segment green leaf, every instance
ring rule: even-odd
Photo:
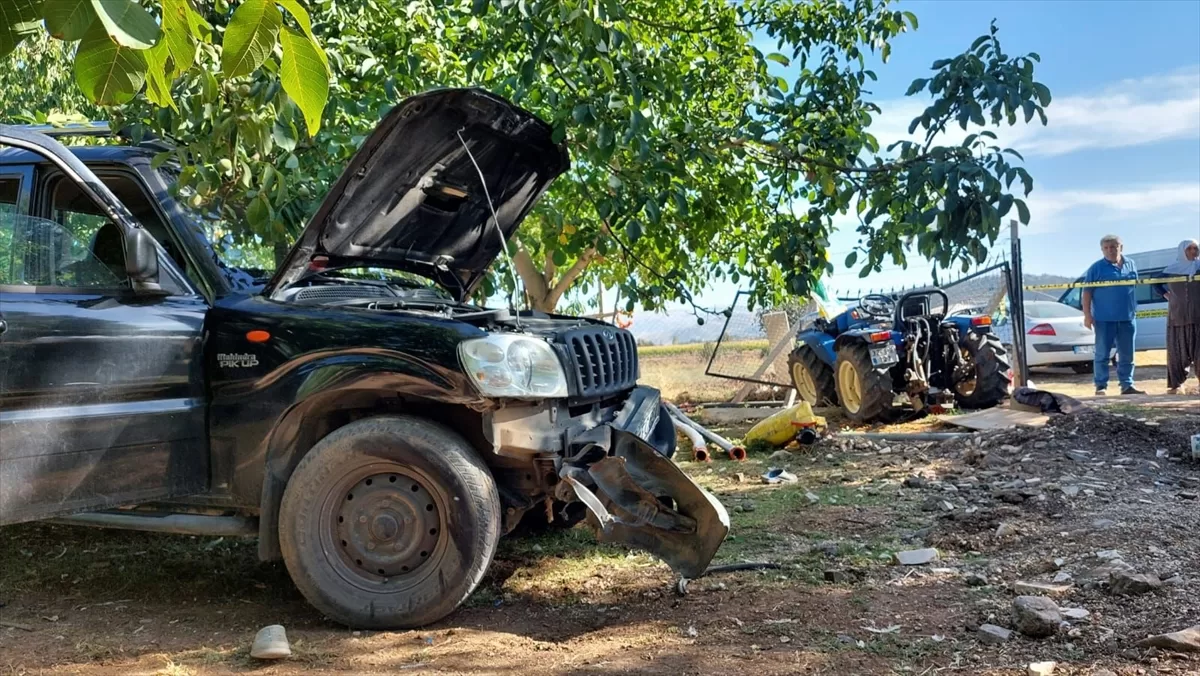
[[[554,125],[551,139],[554,144],[562,143],[566,136],[566,126],[564,122],[560,122]]]
[[[1051,94],[1049,88],[1042,84],[1035,82],[1032,86],[1037,97],[1039,104],[1043,106],[1048,106],[1051,102]]]
[[[1014,201],[1013,195],[1005,194],[1000,197],[997,208],[998,215],[1001,217],[1005,216],[1010,210]]]
[[[858,255],[857,251],[851,251],[846,257],[843,265],[847,268],[851,268],[857,263]]]
[[[272,137],[276,145],[284,151],[290,153],[295,149],[297,142],[297,133],[293,124],[288,120],[280,119],[276,119],[273,124],[272,129]]]
[[[1025,122],[1027,123],[1031,121],[1036,111],[1036,105],[1033,101],[1027,100],[1022,102],[1022,106],[1025,116]]]
[[[5,56],[13,51],[25,38],[42,30],[41,24],[42,12],[42,0],[0,0],[0,48],[0,57]]]
[[[148,66],[143,52],[116,44],[102,29],[93,31],[81,41],[75,57],[75,75],[77,84],[88,99],[100,105],[118,105],[128,102],[138,93],[145,81]]]
[[[954,61],[951,59],[940,59],[932,63],[931,68],[933,70],[939,70],[944,67],[952,63]]]
[[[790,65],[790,60],[784,55],[780,53],[770,53],[765,58],[769,60],[780,64],[786,67]]]
[[[918,29],[919,26],[918,22],[917,17],[913,12],[909,11],[904,11],[903,14],[908,21],[911,25],[914,30]]]
[[[299,166],[299,161],[297,157],[293,154],[289,154],[285,161],[285,168],[291,170],[297,169]]]
[[[642,237],[643,231],[642,224],[636,219],[631,219],[626,226],[625,230],[631,244],[637,242]]]
[[[968,51],[973,52],[983,45],[990,39],[990,35],[982,35],[975,40],[972,44]]]
[[[179,111],[170,94],[171,81],[168,77],[166,63],[169,56],[169,48],[165,40],[161,40],[153,49],[143,51],[147,63],[146,98],[160,108],[170,107]]]
[[[1019,219],[1022,224],[1028,224],[1030,220],[1030,212],[1025,202],[1020,199],[1015,199],[1014,202],[1018,210]]]
[[[161,33],[159,25],[153,16],[134,0],[91,0],[92,6],[101,25],[116,44],[123,47],[141,50],[149,49],[157,43]]]
[[[922,90],[927,84],[928,80],[923,78],[918,78],[913,81],[906,92],[905,96],[911,96]]]
[[[194,63],[197,49],[194,33],[198,33],[199,29],[193,25],[191,8],[187,0],[162,0],[162,23],[163,37],[159,44],[165,43],[172,61],[165,77],[170,79],[190,69]]]
[[[281,78],[284,90],[302,111],[310,136],[314,136],[320,128],[322,114],[329,95],[329,81],[327,72],[315,46],[303,35],[289,28],[285,28],[280,34],[283,51]]]
[[[66,41],[81,40],[97,17],[92,7],[91,0],[45,0],[43,7],[46,28],[52,37]]]
[[[226,30],[222,48],[221,63],[222,72],[229,78],[250,74],[259,68],[270,54],[274,47],[282,25],[282,14],[272,0],[248,0],[236,8]]]
[[[255,231],[264,232],[271,222],[271,207],[264,194],[260,194],[258,197],[252,200],[247,208],[246,216],[249,224]]]
[[[606,148],[612,145],[614,140],[613,130],[607,124],[602,123],[599,127],[597,134],[597,145],[602,148]]]

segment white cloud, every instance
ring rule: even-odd
[[[1047,110],[1049,124],[1043,128],[1036,116],[1031,123],[996,129],[1001,145],[1015,148],[1024,155],[1055,156],[1088,149],[1122,148],[1172,140],[1200,138],[1200,67],[1192,67],[1171,73],[1120,81],[1092,93],[1055,97]],[[870,128],[884,148],[896,140],[921,138],[922,129],[912,136],[907,133],[908,124],[925,110],[929,100],[906,98],[878,103],[884,112]],[[965,131],[954,123],[937,143],[959,143],[968,134],[980,130],[973,125]]]
[[[1030,195],[1031,231],[1040,234],[1062,231],[1082,222],[1130,222],[1146,227],[1165,214],[1175,221],[1189,219],[1194,223],[1200,216],[1200,183],[1168,182],[1138,186],[1127,186],[1120,189],[1096,189],[1055,191],[1037,190]]]

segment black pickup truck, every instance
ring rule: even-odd
[[[543,121],[482,90],[433,91],[404,101],[386,116],[356,154],[274,276],[257,280],[220,262],[199,220],[171,193],[172,167],[154,168],[155,149],[136,146],[65,146],[39,130],[0,125],[0,414],[0,524],[52,519],[64,523],[182,533],[257,536],[261,559],[283,559],[294,581],[312,605],[336,621],[365,628],[414,627],[446,617],[471,593],[489,567],[500,536],[528,519],[571,524],[587,516],[601,539],[647,549],[687,577],[702,573],[729,530],[725,509],[670,462],[676,437],[655,389],[639,386],[636,345],[630,333],[593,320],[477,306],[469,300],[497,254],[548,185],[568,168],[568,157]]]

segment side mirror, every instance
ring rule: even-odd
[[[133,284],[135,290],[152,292],[161,290],[159,282],[158,247],[152,236],[142,228],[135,228],[126,233],[124,242],[125,246],[125,262],[126,272]]]

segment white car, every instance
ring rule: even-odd
[[[1093,368],[1095,341],[1094,332],[1083,325],[1083,313],[1074,307],[1055,301],[1028,301],[1024,302],[1025,312],[1025,340],[1027,364],[1031,367],[1069,367],[1079,373],[1090,373]],[[1012,325],[1008,316],[1002,316],[997,313],[993,317],[993,331],[1011,351],[1012,342]]]

